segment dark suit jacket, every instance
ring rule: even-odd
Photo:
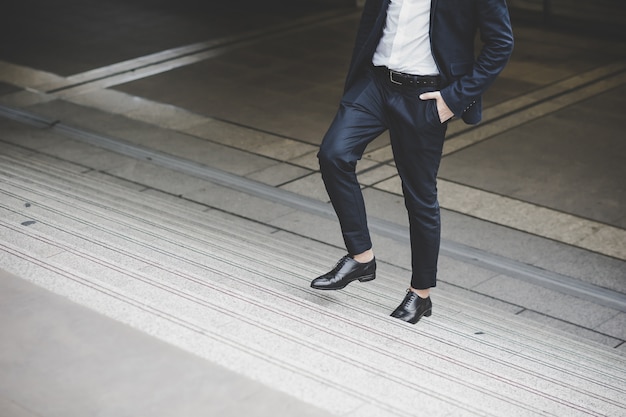
[[[513,48],[513,36],[506,0],[432,0],[430,34],[432,51],[442,79],[441,93],[444,100],[455,116],[460,117],[468,124],[477,124],[482,118],[482,95],[506,65]],[[346,91],[358,77],[370,65],[375,50],[382,35],[390,0],[366,0],[346,81]],[[475,36],[478,29],[483,46],[476,57],[475,50]]]

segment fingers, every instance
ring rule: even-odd
[[[429,92],[423,93],[418,97],[422,100],[428,100],[437,99],[441,97],[441,93],[439,91],[435,91],[433,92]]]

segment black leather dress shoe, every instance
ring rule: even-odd
[[[432,303],[430,297],[424,299],[420,297],[414,292],[410,290],[407,290],[407,294],[402,302],[393,312],[391,316],[413,324],[417,323],[422,316],[430,317],[432,313]]]
[[[316,289],[327,290],[336,290],[344,288],[351,282],[357,280],[364,282],[374,280],[376,276],[376,264],[375,259],[366,263],[360,263],[348,256],[344,256],[331,271],[315,279],[311,283],[311,287]]]

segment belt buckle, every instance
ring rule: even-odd
[[[389,75],[390,81],[394,84],[399,85],[403,85],[402,82],[395,81],[393,77],[394,73],[397,74],[401,74],[401,73],[391,70],[389,70]]]

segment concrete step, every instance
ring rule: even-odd
[[[551,341],[548,333],[514,317],[505,317],[461,300],[443,300],[432,318],[412,327],[387,316],[398,300],[390,296],[390,286],[377,282],[332,294],[321,294],[308,289],[309,278],[328,267],[329,256],[322,259],[294,254],[294,248],[272,237],[272,230],[149,196],[13,154],[0,161],[3,264],[10,271],[165,340],[308,401],[320,404],[336,414],[371,415],[414,414],[414,409],[439,415],[620,415],[626,408],[624,359],[603,348],[577,342],[558,334]]]
[[[149,212],[157,216],[151,223],[163,226],[167,220],[171,232],[194,237],[200,242],[199,252],[204,252],[211,247],[213,256],[225,253],[227,259],[230,253],[235,258],[235,262],[251,262],[264,263],[273,268],[279,268],[283,274],[293,275],[293,280],[301,281],[295,285],[291,281],[287,283],[280,279],[268,280],[283,286],[292,285],[293,290],[302,291],[311,277],[323,272],[337,259],[330,255],[320,255],[318,251],[307,257],[307,251],[297,250],[303,246],[298,245],[294,248],[291,242],[286,243],[281,239],[266,239],[265,234],[259,234],[260,224],[251,224],[246,227],[242,219],[237,219],[237,227],[234,228],[222,213],[215,217],[217,211],[207,212],[199,205],[202,210],[182,208],[179,204],[168,205],[161,200],[156,205],[146,194],[139,194],[124,188],[113,188],[113,194],[102,194],[102,188],[96,181],[94,186],[86,185],[80,175],[73,174],[75,179],[71,180],[66,177],[72,173],[62,173],[68,189],[75,198],[85,198],[86,195],[98,190],[100,201],[88,200],[110,212],[119,199],[123,211],[125,202],[121,198],[127,199],[140,206],[142,215],[134,217],[133,224],[150,222]],[[381,269],[390,271],[384,280],[379,280],[365,287],[356,287],[360,292],[357,299],[366,299],[385,308],[388,302],[397,303],[397,294],[392,294],[399,286],[399,281],[392,278],[403,274],[395,272],[391,266],[382,264]],[[458,321],[465,329],[477,316],[484,317],[483,306],[478,306],[463,300],[447,299],[445,294],[441,294],[445,302],[443,308],[457,304],[454,314],[467,316]],[[535,325],[531,325],[531,334],[523,334],[523,340],[529,337],[539,342],[549,340],[558,345],[562,343],[551,330],[544,330],[538,333]],[[494,328],[492,322],[488,319],[475,322],[476,332],[497,330],[497,333],[507,333],[509,328],[508,323]],[[49,177],[55,168],[44,163],[40,168],[43,178]],[[31,157],[25,169],[32,171],[35,163]],[[303,265],[297,269],[303,274],[294,274],[294,263]],[[494,312],[498,323],[502,323],[501,312]],[[590,348],[589,344],[583,342],[578,349]],[[266,227],[263,233],[272,233],[275,229]],[[520,320],[516,317],[514,328],[520,327]],[[481,315],[476,314],[476,308],[482,311]],[[244,252],[241,245],[248,245]],[[318,292],[306,289],[311,293],[318,294]],[[171,223],[178,217],[178,222]]]
[[[217,245],[216,247],[219,248],[221,247],[224,251],[224,241],[214,242],[215,239],[211,239],[211,240],[202,244],[202,248],[206,248],[206,246]],[[233,237],[235,244],[242,244],[241,239],[244,234],[238,233],[239,234]],[[321,268],[317,270],[312,270],[310,275],[322,271],[325,265],[327,266],[330,260],[319,267]],[[283,271],[285,273],[293,273],[293,269],[289,263],[286,268],[292,268]],[[308,259],[306,259],[307,265],[304,266],[305,270],[311,262],[314,263],[319,261]],[[287,254],[294,251],[290,248],[282,248],[284,249],[283,253]],[[276,267],[275,262],[280,261],[275,259],[269,263],[274,267]],[[275,246],[270,249],[271,253],[272,253],[278,249]],[[250,250],[249,248],[248,251],[253,251],[258,248],[253,246]],[[218,240],[222,238],[219,234],[215,238]],[[188,219],[188,214],[185,214],[184,218]],[[235,248],[235,252],[230,253],[235,253],[239,249]],[[202,226],[202,224],[198,223],[197,226]],[[309,277],[303,278],[308,281]],[[177,231],[180,226],[181,225],[177,226]],[[257,258],[261,257],[257,254]],[[370,286],[365,287],[370,289]],[[107,201],[111,201],[109,198]],[[254,259],[254,257],[250,258],[250,259]],[[145,215],[144,218],[145,221]],[[156,221],[159,222],[159,220]],[[302,277],[299,278],[302,279]]]
[[[291,248],[287,248],[287,250],[293,252]],[[240,233],[238,238],[239,238],[240,240],[242,235],[241,235]],[[273,246],[272,251],[277,249],[275,247],[274,248]],[[189,216],[185,215],[185,219],[186,218]],[[310,260],[307,260],[307,262],[310,262]],[[327,265],[327,263],[323,264],[326,265]],[[323,265],[321,268],[323,269]],[[307,280],[309,279],[307,278],[306,278]],[[211,243],[210,241],[209,244]]]

